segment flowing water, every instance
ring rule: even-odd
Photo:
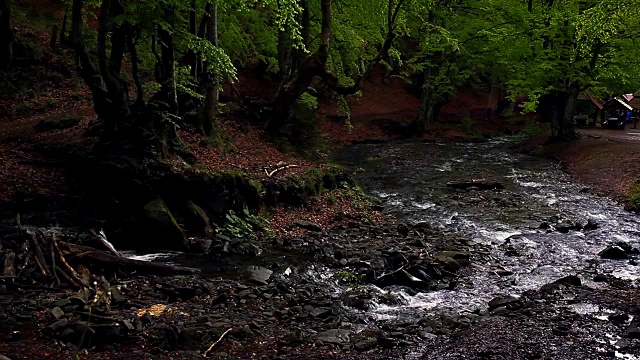
[[[386,211],[412,222],[426,221],[437,225],[445,230],[461,233],[487,251],[478,259],[472,259],[473,269],[455,290],[432,291],[412,296],[402,294],[407,304],[400,306],[381,306],[374,310],[380,319],[414,317],[425,310],[447,311],[456,313],[485,308],[488,301],[499,295],[520,295],[523,291],[533,289],[568,275],[578,275],[590,286],[600,286],[590,281],[597,272],[635,281],[640,277],[640,268],[625,261],[601,259],[597,253],[612,243],[627,242],[636,248],[640,243],[640,217],[627,212],[618,204],[608,199],[590,194],[583,186],[575,182],[555,164],[543,159],[513,153],[508,150],[509,140],[499,140],[480,144],[432,144],[412,142],[389,145],[356,145],[342,157],[342,161],[354,169],[365,168],[358,176],[366,191],[383,199]],[[447,181],[482,179],[503,184],[506,188],[501,191],[477,191],[461,192],[447,187]],[[595,230],[574,230],[564,233],[542,226],[571,222],[585,224],[590,219],[599,225]],[[588,311],[597,315],[607,310],[575,308],[575,312]],[[511,272],[510,276],[500,276],[498,272]]]

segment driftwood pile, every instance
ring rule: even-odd
[[[0,242],[0,260],[2,264],[0,276],[0,282],[10,285],[42,286],[54,289],[67,288],[77,289],[90,288],[93,283],[101,278],[109,278],[117,274],[153,274],[158,275],[189,274],[196,273],[194,269],[130,259],[121,256],[111,247],[104,251],[91,247],[60,240],[54,231],[35,230],[21,231],[21,240],[5,241]]]

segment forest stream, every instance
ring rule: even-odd
[[[624,242],[637,248],[640,231],[640,218],[609,199],[590,194],[588,189],[572,180],[558,165],[546,160],[513,153],[509,148],[509,140],[495,140],[487,143],[473,144],[437,144],[410,142],[387,145],[356,145],[341,155],[341,161],[354,170],[361,167],[358,179],[368,192],[382,198],[387,212],[411,222],[427,221],[449,232],[463,233],[477,250],[471,266],[454,289],[418,293],[412,296],[398,290],[405,302],[398,306],[382,305],[371,311],[377,319],[410,319],[422,316],[426,312],[471,313],[483,310],[493,298],[507,295],[520,296],[524,291],[533,290],[568,275],[577,275],[586,286],[598,288],[602,284],[591,281],[597,273],[636,282],[640,275],[640,270],[633,261],[601,259],[598,253],[613,243]],[[504,185],[501,191],[459,191],[446,186],[450,181],[466,181],[480,179]],[[586,303],[574,303],[565,305],[575,313],[606,319],[613,310]],[[616,356],[632,359],[636,357],[616,352]],[[606,337],[605,333],[593,335]]]
[[[371,356],[384,359],[401,355],[407,358],[445,359],[506,358],[600,359],[605,358],[638,359],[637,349],[627,350],[624,328],[631,329],[637,321],[625,305],[635,306],[633,299],[618,299],[608,286],[619,281],[625,289],[637,289],[640,269],[634,260],[640,232],[640,217],[626,211],[615,201],[595,195],[564,172],[557,164],[544,159],[518,154],[510,150],[511,140],[500,139],[482,143],[437,144],[414,141],[355,145],[343,150],[336,159],[355,175],[365,192],[381,199],[386,214],[400,224],[426,224],[436,230],[426,233],[421,251],[434,254],[439,250],[464,248],[471,256],[468,265],[424,290],[402,284],[377,287],[377,281],[345,285],[340,279],[363,264],[367,268],[390,252],[383,248],[407,248],[413,233],[398,238],[398,231],[386,224],[373,230],[344,228],[292,240],[292,247],[300,251],[315,246],[328,262],[316,261],[313,257],[289,252],[272,251],[227,268],[226,274],[241,274],[244,267],[264,266],[280,288],[291,288],[296,295],[298,305],[310,304],[321,312],[331,308],[338,321],[335,329],[323,332],[327,325],[317,324],[311,334],[329,343],[346,344],[339,336],[365,334],[373,327],[385,330],[391,337],[413,339],[400,347]],[[209,261],[180,257],[175,254],[153,254],[148,259],[201,268],[205,277],[216,278],[220,269]],[[618,245],[624,259],[605,259],[600,252]],[[455,187],[464,183],[492,184],[493,188]],[[338,256],[337,249],[352,254]],[[447,327],[463,331],[459,336]]]

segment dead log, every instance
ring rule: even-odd
[[[52,235],[51,238],[51,243],[52,243],[61,262],[64,266],[70,273],[71,277],[73,278],[75,282],[83,285],[87,286],[90,284],[85,284],[81,279],[80,275],[69,265],[64,256],[64,255],[60,249],[54,235]]]
[[[116,272],[120,271],[144,273],[148,274],[163,275],[188,274],[194,274],[199,272],[197,269],[182,267],[131,259],[121,257],[117,257],[108,253],[84,246],[63,242],[59,244],[66,249],[73,256],[69,258],[69,262],[77,262],[82,263],[88,266],[96,266],[103,270],[107,270]]]
[[[97,233],[93,230],[91,230],[91,234],[95,236],[113,255],[119,257],[123,257],[107,239],[105,234],[103,230],[102,231],[101,229],[99,233]]]

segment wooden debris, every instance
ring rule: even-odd
[[[278,167],[274,170],[273,170],[270,172],[265,169],[265,172],[268,177],[272,177],[279,172],[283,171],[287,169],[295,168],[299,168],[301,166],[291,164],[291,165],[279,163],[279,164],[275,165]]]
[[[228,334],[228,333],[232,331],[232,328],[230,328],[224,332],[219,338],[219,339],[210,346],[203,354],[203,358],[207,358],[210,353],[223,341]]]
[[[188,268],[125,258],[111,247],[108,252],[89,247],[58,240],[55,234],[46,234],[40,230],[34,231],[22,232],[22,238],[12,244],[11,248],[2,249],[0,256],[3,266],[0,273],[0,281],[5,283],[4,279],[14,279],[11,283],[12,287],[24,287],[35,281],[39,282],[42,288],[53,290],[68,287],[79,289],[89,289],[92,283],[103,276],[112,276],[123,272],[152,274],[157,275],[190,274],[198,273],[197,269]],[[20,263],[15,263],[18,258]],[[19,279],[28,280],[23,282]]]

